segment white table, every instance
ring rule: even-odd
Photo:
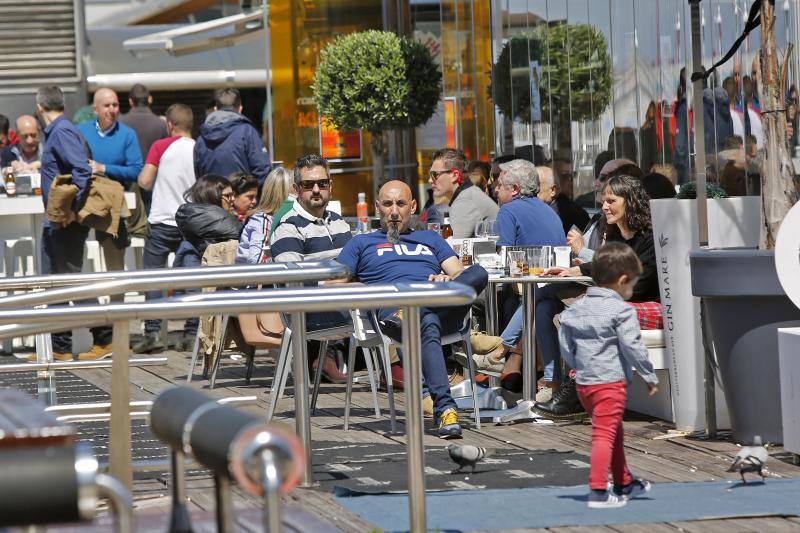
[[[498,335],[497,287],[501,284],[507,284],[518,283],[522,285],[522,305],[524,313],[523,324],[523,351],[522,358],[523,392],[523,399],[517,406],[507,410],[507,412],[494,417],[495,422],[504,422],[515,420],[537,418],[530,410],[535,402],[536,387],[536,346],[535,325],[536,289],[539,284],[557,284],[574,283],[593,284],[592,278],[587,276],[560,277],[554,276],[541,276],[507,277],[494,275],[489,278],[487,310],[487,327],[489,335]]]
[[[23,237],[34,237],[36,243],[34,247],[35,259],[35,267],[38,274],[40,264],[42,219],[45,211],[41,196],[19,196],[10,198],[5,195],[0,195],[0,221],[0,240],[12,239]],[[124,192],[126,202],[129,209],[134,209],[136,205],[135,193],[130,192]],[[14,273],[3,273],[8,277]]]

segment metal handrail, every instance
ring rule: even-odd
[[[473,302],[476,296],[474,289],[455,282],[441,283],[406,283],[394,285],[332,285],[316,287],[227,292],[169,298],[141,304],[80,305],[72,307],[4,310],[0,321],[7,323],[30,324],[29,330],[41,332],[64,328],[61,319],[89,324],[113,322],[113,357],[111,403],[110,455],[111,473],[130,487],[132,480],[129,371],[127,362],[129,351],[129,325],[131,319],[160,318],[182,318],[204,314],[233,314],[278,311],[291,313],[291,327],[296,338],[292,344],[295,381],[295,409],[296,427],[308,464],[311,464],[310,427],[308,396],[308,366],[305,333],[306,312],[329,311],[352,309],[402,308],[404,317],[403,338],[406,366],[407,424],[410,525],[413,531],[426,531],[423,430],[421,399],[421,377],[420,307],[464,306]],[[0,338],[16,336],[15,326],[2,328]],[[310,472],[305,473],[302,484],[309,485],[312,481]]]
[[[40,276],[31,276],[0,279],[0,292],[24,290],[49,289],[120,280],[130,281],[158,277],[172,277],[176,278],[199,275],[214,281],[217,277],[228,275],[254,276],[251,283],[287,283],[342,278],[348,274],[346,267],[335,261],[310,261],[304,262],[270,263],[254,265],[234,265],[187,268],[172,268],[94,273],[64,274]],[[281,281],[266,281],[258,276],[286,271]],[[290,275],[287,271],[296,271]]]

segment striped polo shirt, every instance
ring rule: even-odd
[[[326,210],[323,218],[317,218],[309,213],[295,200],[291,209],[282,217],[273,234],[270,242],[272,258],[277,262],[323,260],[337,257],[341,249],[352,237],[350,226],[340,215]]]

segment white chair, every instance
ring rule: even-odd
[[[87,240],[85,248],[84,263],[86,266],[84,270],[90,265],[89,272],[105,272],[106,270],[105,258],[99,243],[97,240]]]
[[[14,277],[18,271],[23,276],[36,275],[36,240],[32,237],[21,237],[16,239],[7,239],[3,241],[3,254],[5,277]],[[10,354],[13,350],[13,339],[7,339],[2,341],[2,350]]]

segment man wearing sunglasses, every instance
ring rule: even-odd
[[[474,186],[470,179],[464,179],[464,173],[468,163],[465,155],[461,150],[446,148],[436,151],[431,158],[432,162],[428,181],[433,192],[434,204],[447,206],[450,224],[452,228],[454,238],[469,238],[474,237],[476,225],[480,222],[496,218],[498,211],[498,206],[479,188]]]
[[[308,154],[296,159],[294,171],[294,185],[297,196],[291,209],[277,221],[277,226],[270,240],[270,250],[273,260],[277,262],[290,262],[320,260],[336,258],[342,248],[352,237],[349,225],[339,214],[326,210],[331,197],[332,183],[327,160],[316,154]],[[311,331],[341,326],[350,323],[350,313],[324,312],[322,313],[308,313],[307,318],[307,328]],[[329,382],[344,383],[347,377],[339,371],[330,352],[324,361],[323,374]]]

